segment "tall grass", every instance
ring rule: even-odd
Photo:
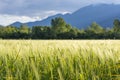
[[[68,40],[53,40],[55,41],[47,40],[39,40],[41,41],[33,40],[8,40],[10,41],[4,40],[0,40],[0,80],[120,80],[120,41],[118,40],[114,41],[110,40],[90,40],[92,41],[87,40],[83,41],[75,40],[76,41]]]

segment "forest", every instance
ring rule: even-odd
[[[105,28],[101,26],[95,22],[91,23],[92,24],[85,29],[79,29],[70,25],[71,24],[67,24],[64,19],[60,17],[57,17],[51,20],[51,26],[34,26],[30,28],[30,27],[25,24],[22,24],[20,27],[12,26],[11,25],[3,27],[4,26],[0,26],[0,39],[120,39],[120,23],[119,19],[115,19],[113,22],[113,27],[111,28]]]

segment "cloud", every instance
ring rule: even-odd
[[[17,15],[32,16],[36,16],[37,13],[37,16],[41,14],[41,12],[44,12],[50,10],[64,11],[68,11],[72,12],[75,11],[75,10],[87,5],[91,4],[102,3],[120,3],[120,0],[0,0],[0,14],[4,14]]]
[[[33,18],[26,16],[21,16],[7,15],[1,15],[0,13],[0,24],[5,26],[17,21],[23,22],[23,23],[27,22],[32,21],[40,20],[40,17],[33,17]]]

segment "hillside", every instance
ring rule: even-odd
[[[67,23],[71,24],[71,25],[81,29],[83,29],[89,26],[92,22],[96,22],[105,28],[108,27],[112,27],[113,25],[114,18],[115,20],[116,18],[120,19],[120,5],[110,4],[99,4],[97,5],[91,5],[81,8],[80,9],[76,11],[71,14],[64,14],[66,15],[59,14],[52,16],[49,17],[40,21],[39,21],[24,23],[31,27],[37,25],[46,26],[50,26],[50,22],[52,18],[59,17],[60,17],[64,18]],[[10,25],[16,26],[20,26],[20,23],[16,22],[18,23],[14,23]]]

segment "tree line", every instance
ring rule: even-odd
[[[11,26],[5,26],[7,27],[0,26],[0,38],[3,39],[120,39],[120,21],[117,19],[115,19],[113,23],[114,25],[113,27],[108,29],[104,28],[95,22],[92,23],[88,28],[84,29],[79,29],[75,27],[73,27],[69,24],[66,23],[63,18],[59,17],[57,17],[51,20],[51,26],[34,26],[31,28],[30,29],[27,25],[23,24],[19,27]]]

